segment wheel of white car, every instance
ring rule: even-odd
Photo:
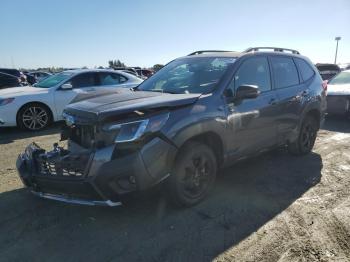
[[[19,127],[26,130],[32,131],[36,131],[41,130],[47,127],[52,121],[52,116],[50,110],[45,106],[41,104],[36,103],[32,103],[27,105],[26,105],[19,110],[17,117],[17,122]]]

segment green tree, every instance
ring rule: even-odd
[[[160,64],[156,64],[153,66],[153,70],[156,72],[160,70],[160,69],[164,67],[164,65]]]

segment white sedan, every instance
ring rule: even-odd
[[[328,83],[327,96],[327,110],[329,114],[350,115],[350,70],[346,70],[341,72],[330,80]]]
[[[0,90],[0,127],[16,126],[33,131],[43,129],[52,122],[62,120],[62,112],[66,105],[79,95],[83,96],[92,92],[97,92],[100,90],[109,90],[116,87],[132,88],[140,84],[143,80],[130,74],[118,71],[110,70],[98,70],[81,69],[65,71],[47,78],[33,86],[29,86],[9,88]]]

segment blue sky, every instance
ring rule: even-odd
[[[315,62],[334,62],[335,44],[334,37],[340,35],[342,39],[339,44],[338,62],[350,62],[350,0],[311,0],[307,1],[273,0],[256,1],[250,0],[239,1],[231,0],[134,0],[130,1],[104,0],[1,0],[0,9],[0,67],[20,67],[31,68],[47,66],[79,67],[84,66],[92,67],[101,65],[106,66],[109,59],[119,59],[131,66],[151,66],[157,63],[165,63],[175,58],[189,53],[195,50],[208,49],[219,49],[240,51],[251,46],[279,46],[297,49]]]

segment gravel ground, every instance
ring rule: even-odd
[[[206,200],[193,208],[185,209],[177,209],[168,204],[158,189],[128,197],[124,206],[115,208],[89,207],[64,204],[34,197],[23,188],[15,169],[15,159],[28,143],[35,141],[45,148],[49,148],[58,138],[58,126],[36,134],[20,132],[15,129],[0,129],[0,261],[192,261],[350,261],[350,121],[345,119],[328,119],[324,128],[319,133],[314,152],[304,157],[292,157],[283,150],[278,150],[238,164],[231,168],[221,171],[215,188]]]

